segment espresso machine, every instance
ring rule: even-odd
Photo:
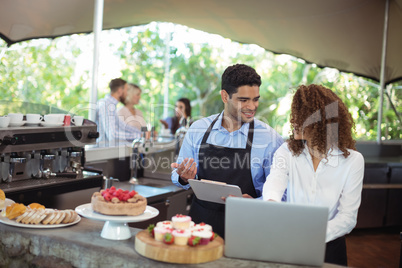
[[[7,197],[12,199],[17,202],[38,202],[38,199],[45,199],[59,193],[65,193],[71,191],[100,186],[102,183],[102,171],[85,167],[85,145],[95,144],[99,134],[95,123],[85,119],[81,126],[59,126],[55,127],[33,126],[9,127],[0,130],[0,188],[5,192]]]

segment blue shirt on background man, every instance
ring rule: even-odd
[[[100,147],[105,147],[116,146],[130,142],[137,138],[141,136],[141,132],[135,127],[129,125],[124,122],[124,118],[119,118],[117,111],[117,105],[119,101],[110,95],[106,95],[105,98],[98,101],[96,109],[96,120],[98,131],[100,135],[97,141]]]

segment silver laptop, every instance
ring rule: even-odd
[[[271,202],[254,199],[230,197],[226,199],[225,233],[225,256],[235,258],[275,262],[305,265],[321,266],[324,263],[326,230],[328,218],[328,208],[324,207],[300,205],[285,203]]]

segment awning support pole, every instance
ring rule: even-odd
[[[90,100],[89,119],[95,121],[96,112],[95,107],[97,101],[98,79],[99,55],[99,42],[102,29],[103,19],[104,0],[95,0],[94,17],[93,31],[94,35],[93,57],[92,76],[92,80],[90,96]]]
[[[163,118],[167,118],[168,117],[169,107],[169,87],[170,67],[170,51],[171,31],[171,26],[172,25],[168,24],[167,29],[168,29],[166,33],[165,40],[165,48],[164,63],[165,67],[164,74],[164,101]],[[153,122],[154,124],[157,122]]]
[[[383,39],[382,48],[381,63],[380,84],[380,102],[378,114],[377,138],[377,143],[381,145],[381,128],[383,112],[384,91],[385,85],[385,71],[386,59],[387,37],[388,26],[389,6],[389,0],[386,1],[385,10],[384,24]]]

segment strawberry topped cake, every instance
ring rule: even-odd
[[[136,191],[132,191],[117,189],[113,186],[112,187],[93,194],[91,200],[92,209],[97,212],[102,214],[109,215],[121,215],[136,216],[141,214],[145,211],[147,204],[146,198],[140,195]]]

